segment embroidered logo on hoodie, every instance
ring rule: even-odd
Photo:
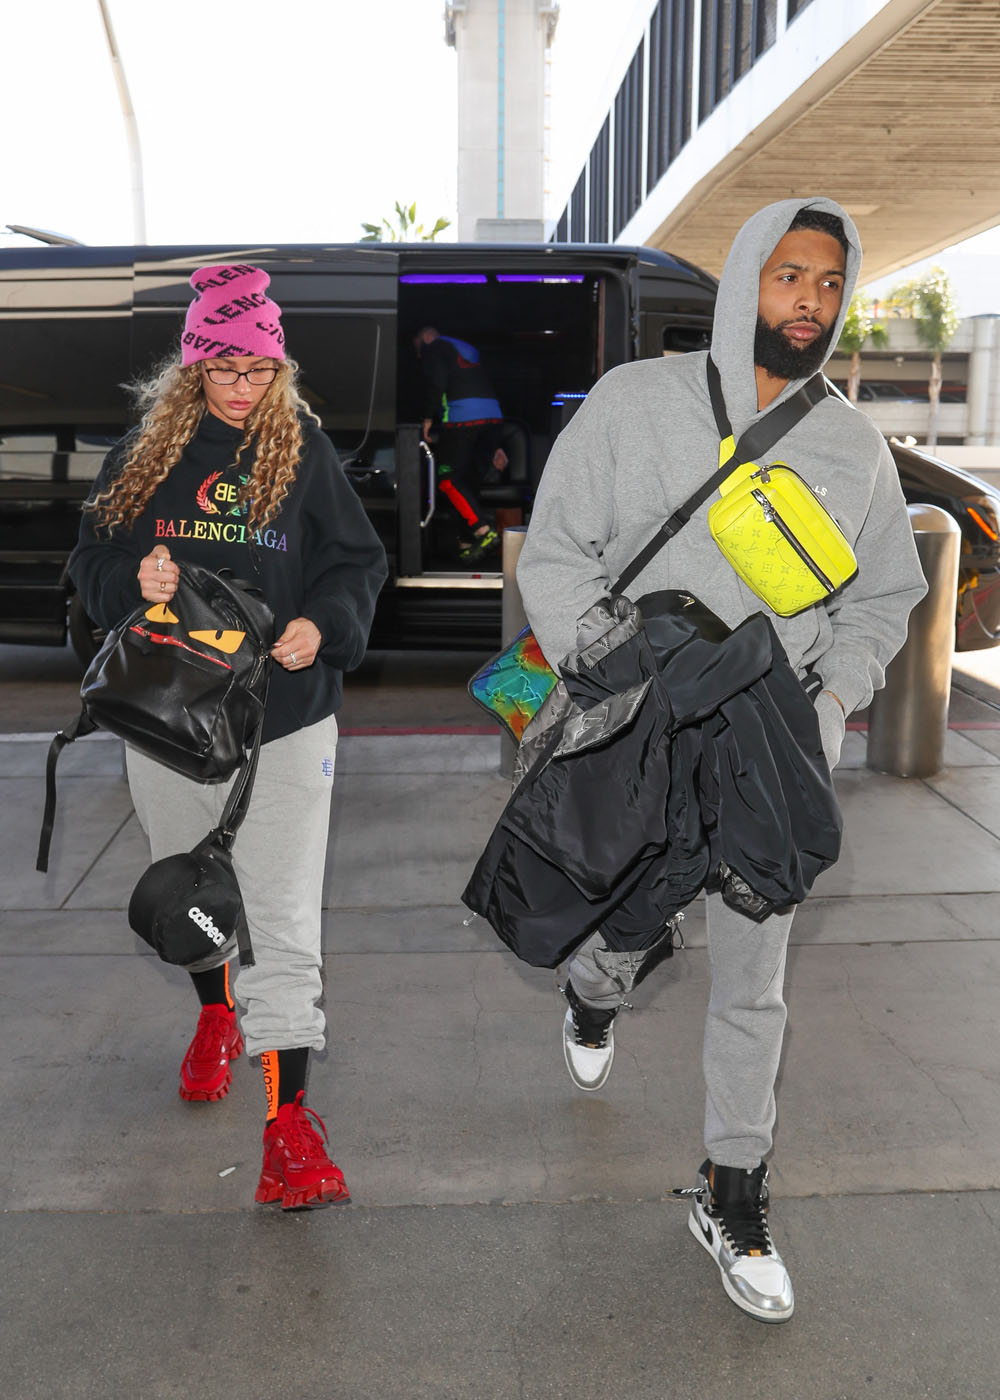
[[[171,519],[157,518],[155,522],[155,534],[158,539],[178,538],[241,545],[251,540],[260,547],[288,552],[287,535],[270,528],[250,534],[239,519],[246,514],[245,507],[238,502],[239,488],[247,483],[248,476],[240,474],[239,485],[221,479],[224,473],[217,470],[202,481],[195,494],[195,503],[198,509],[209,517],[221,517],[213,520],[177,518]]]

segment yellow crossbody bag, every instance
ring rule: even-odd
[[[843,532],[802,477],[781,461],[762,466],[749,462],[740,465],[719,485],[720,497],[708,510],[708,524],[713,540],[744,583],[779,616],[792,616],[832,595],[857,574],[857,560]],[[720,466],[731,457],[734,445],[731,436],[720,445]]]
[[[745,584],[779,616],[792,616],[831,596],[857,574],[858,566],[851,546],[838,525],[803,478],[781,461],[762,466],[750,459],[763,455],[827,394],[821,373],[816,375],[793,396],[767,414],[735,442],[724,401],[719,371],[709,356],[707,369],[709,391],[720,439],[719,470],[706,487],[719,489],[720,497],[707,511],[709,530],[718,547]]]

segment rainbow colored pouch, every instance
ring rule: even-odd
[[[524,731],[557,683],[558,677],[549,666],[530,627],[525,627],[516,638],[480,668],[467,684],[472,698],[506,729],[517,745]]]

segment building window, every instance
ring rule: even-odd
[[[753,50],[753,32],[754,6],[750,3],[735,3],[733,7],[733,56],[732,77],[734,82],[747,73],[754,59]]]
[[[699,83],[699,120],[704,120],[749,70],[761,55],[774,41],[776,29],[776,0],[702,0],[701,65]]]
[[[610,120],[610,115],[605,122],[590,154],[589,161],[589,221],[588,242],[608,242],[608,230]]]
[[[811,0],[788,0],[787,18],[789,22],[811,3]]]
[[[566,243],[569,238],[568,232],[569,210],[567,206],[557,223],[553,241],[557,243]]]
[[[581,243],[586,241],[586,171],[580,175],[572,193],[569,206],[570,217],[569,224],[569,241]]]
[[[775,43],[777,24],[777,0],[759,0],[756,7],[755,34],[755,44],[754,59],[758,58]]]
[[[729,90],[728,75],[728,48],[731,28],[732,8],[731,0],[703,0],[702,7],[701,40],[701,63],[699,93],[699,119],[704,120]]]
[[[644,43],[640,43],[615,99],[614,180],[613,236],[616,238],[638,209],[642,200],[641,179]]]
[[[650,62],[647,169],[647,193],[651,190],[690,138],[693,29],[694,0],[660,0],[652,17],[650,27]]]

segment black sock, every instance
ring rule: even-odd
[[[229,963],[203,972],[190,974],[194,986],[202,1006],[215,1005],[223,1005],[231,1011],[235,1006],[229,987]]]
[[[309,1048],[294,1048],[283,1050],[262,1052],[260,1059],[264,1076],[267,1099],[267,1122],[274,1120],[282,1106],[293,1103],[299,1093],[304,1092],[308,1061]]]

